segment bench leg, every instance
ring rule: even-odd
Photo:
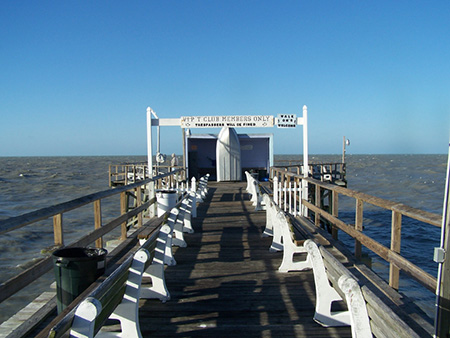
[[[107,337],[138,338],[142,337],[139,324],[139,303],[141,288],[141,283],[144,270],[145,264],[150,257],[150,255],[147,250],[141,248],[135,255],[131,266],[129,272],[125,293],[121,303],[116,308],[110,317],[110,319],[120,320],[121,332],[99,332],[95,337],[105,338]]]
[[[184,211],[183,226],[183,232],[190,233],[194,233],[194,229],[192,227],[191,216],[192,218],[191,212],[189,207]]]
[[[166,224],[161,228],[159,236],[157,240],[155,250],[155,254],[151,265],[147,269],[144,273],[143,277],[148,277],[151,279],[152,287],[141,287],[141,298],[146,299],[160,299],[163,303],[170,299],[170,295],[166,285],[165,278],[164,266],[166,257],[165,253],[166,249],[166,243],[168,234],[166,233],[170,231],[170,227]]]
[[[194,233],[194,230],[192,226],[191,215],[191,214],[188,210],[185,215],[184,222],[184,226],[183,231],[187,233]]]
[[[95,320],[98,315],[102,309],[101,303],[97,299],[90,297],[88,297],[77,307],[70,332],[70,337],[94,337]]]
[[[294,262],[294,255],[297,253],[307,253],[306,247],[302,246],[297,246],[293,241],[291,234],[290,224],[286,220],[286,216],[280,213],[277,222],[278,220],[277,226],[281,227],[282,236],[283,240],[283,259],[281,264],[278,270],[279,272],[298,271],[307,270],[312,268],[311,260],[308,253],[306,259],[302,261]]]
[[[361,289],[356,280],[350,277],[345,276],[341,276],[338,281],[340,289],[344,292],[348,306],[349,306],[350,315],[352,331],[352,337],[372,337],[372,332],[371,328],[365,300],[362,294]]]
[[[264,230],[262,234],[262,238],[263,237],[273,236],[273,228],[272,215],[274,211],[274,206],[270,198],[267,194],[263,194],[263,201],[266,207],[266,225]]]
[[[167,240],[165,244],[164,264],[165,264],[169,266],[175,266],[177,263],[173,256],[172,247],[172,243],[173,239],[172,232],[169,234],[168,235]]]
[[[146,299],[159,299],[164,303],[168,300],[170,300],[170,294],[167,288],[165,280],[164,270],[164,266],[162,261],[154,258],[152,265],[144,272],[144,277],[150,277],[152,285],[151,287],[141,287],[141,298]]]
[[[286,241],[286,243],[284,243],[283,258],[282,262],[278,270],[280,272],[298,271],[309,270],[312,268],[312,265],[308,254],[304,261],[293,262],[295,253],[308,253],[304,247],[297,247],[294,243]]]
[[[160,233],[162,232],[166,234],[165,241],[165,251],[164,263],[169,266],[173,266],[177,264],[173,256],[172,248],[173,242],[173,233],[176,221],[179,213],[178,209],[174,208],[173,208],[170,213],[169,217],[168,222],[166,225],[161,228]]]
[[[283,241],[284,243],[282,228],[282,223],[281,219],[277,216],[276,212],[273,212],[271,216],[271,220],[273,225],[273,237],[271,246],[269,250],[271,252],[273,252],[282,251],[284,246]]]
[[[183,230],[183,221],[184,220],[180,219],[180,214],[175,222],[173,231],[174,237],[172,240],[172,245],[174,246],[183,247],[187,247],[187,244],[184,239]]]
[[[342,299],[333,287],[330,286],[321,254],[316,244],[311,240],[306,240],[304,246],[308,252],[308,256],[310,257],[314,273],[314,277],[316,292],[316,304],[314,317],[313,319],[321,325],[325,327],[336,326],[348,326],[351,324],[349,311],[340,311],[332,312],[331,309],[332,303],[336,301],[342,301]]]

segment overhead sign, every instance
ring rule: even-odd
[[[181,117],[181,128],[217,128],[228,127],[232,128],[247,127],[273,127],[273,116],[261,115],[245,115],[241,116],[193,116]]]
[[[280,128],[295,128],[297,125],[297,118],[296,114],[278,114],[277,117],[277,127]]]

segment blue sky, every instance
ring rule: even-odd
[[[161,118],[197,115],[254,115],[301,114],[303,104],[308,106],[310,153],[341,153],[343,135],[352,140],[347,153],[447,153],[450,129],[450,1],[376,1],[1,1],[0,6],[0,156],[95,155],[146,155],[146,109],[149,105]],[[261,129],[239,129],[238,132],[257,132],[274,133],[275,154],[302,153],[302,131],[299,127],[293,130]],[[181,153],[181,131],[174,126],[161,129],[161,152],[166,153]],[[197,128],[194,133],[205,132]]]

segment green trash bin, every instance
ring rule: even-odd
[[[99,277],[105,272],[107,251],[104,249],[72,247],[56,250],[53,254],[54,270],[57,287],[57,305],[58,313],[60,313],[77,297]]]

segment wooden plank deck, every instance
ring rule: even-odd
[[[271,238],[262,238],[261,234],[265,225],[265,211],[255,212],[245,190],[246,183],[222,183],[210,182],[207,200],[198,206],[198,216],[193,222],[195,234],[184,234],[189,247],[176,249],[175,256],[178,265],[166,268],[166,283],[171,295],[171,300],[165,303],[155,300],[140,300],[140,326],[144,337],[341,337],[351,337],[350,327],[338,328],[324,328],[313,321],[315,298],[315,290],[312,272],[291,272],[287,274],[278,273],[277,269],[281,262],[282,253],[269,253]]]

